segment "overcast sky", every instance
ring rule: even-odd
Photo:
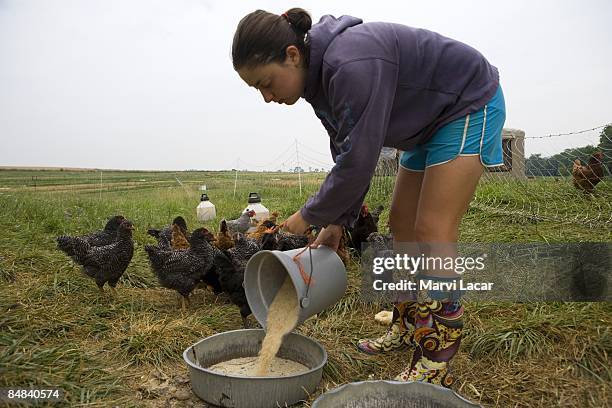
[[[232,35],[240,18],[258,7],[278,14],[295,5],[308,9],[316,22],[323,14],[351,14],[367,21],[388,21],[430,29],[479,49],[491,63],[499,68],[507,106],[506,127],[525,129],[528,137],[577,131],[612,122],[612,23],[612,2],[608,0],[570,1],[453,1],[304,1],[300,3],[279,1],[135,0],[0,0],[0,165],[85,167],[135,169],[224,169],[238,166],[249,169],[290,167],[294,162],[297,139],[303,167],[330,165],[326,133],[304,100],[291,107],[265,103],[257,91],[245,85],[232,68],[230,53]],[[597,142],[597,131],[579,135],[527,141],[527,153],[554,154],[566,148]]]

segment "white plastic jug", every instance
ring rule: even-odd
[[[318,313],[337,302],[344,294],[348,285],[346,271],[342,261],[333,249],[323,246],[318,248],[304,251],[300,249],[285,251],[275,251],[262,250],[251,257],[246,266],[243,284],[248,303],[254,316],[265,330],[269,307],[288,274],[294,285],[300,306],[300,314],[298,320],[298,325],[305,321],[308,317]],[[298,254],[296,261],[292,260]]]
[[[269,218],[269,211],[266,207],[261,204],[261,198],[258,193],[254,192],[249,193],[248,206],[244,209],[243,213],[251,210],[255,211],[254,219],[258,222],[264,221]]]
[[[216,218],[216,210],[214,204],[210,202],[208,197],[205,193],[201,195],[201,201],[197,207],[196,212],[197,210],[197,217],[198,221],[202,222],[210,220]]]

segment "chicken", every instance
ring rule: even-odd
[[[148,229],[147,233],[157,239],[159,246],[167,248],[171,248],[173,243],[172,240],[172,229],[173,225],[177,225],[180,230],[188,241],[189,237],[187,230],[187,225],[185,219],[181,216],[177,216],[172,222],[172,224],[160,230],[158,229]]]
[[[84,235],[77,238],[86,241],[90,246],[94,247],[106,245],[113,243],[116,239],[119,226],[125,219],[122,215],[115,215],[108,220],[103,230],[94,232],[90,234]],[[56,238],[58,248],[76,261],[73,245],[74,245],[74,241],[77,237],[65,236],[60,236]]]
[[[261,250],[278,250],[278,241],[276,232],[278,231],[274,228],[269,228],[262,233],[259,238],[258,241]]]
[[[276,224],[277,223],[277,219],[279,215],[280,214],[276,211],[275,211],[271,213],[268,219],[268,220],[274,224]]]
[[[134,250],[134,244],[132,238],[132,232],[134,228],[131,222],[126,219],[120,225],[117,231],[115,242],[107,245],[99,246],[91,246],[87,240],[77,237],[74,241],[74,256],[77,263],[81,265],[85,274],[94,279],[100,291],[103,292],[104,283],[108,283],[114,293],[116,284],[127,268],[132,258]]]
[[[171,247],[174,249],[188,249],[190,246],[189,242],[181,229],[178,224],[173,224],[171,234]]]
[[[256,253],[260,250],[259,245],[252,239],[243,234],[237,233],[235,240],[235,246],[229,250],[216,254],[214,263],[219,276],[219,280],[222,290],[229,295],[231,302],[238,306],[243,322],[244,327],[247,328],[247,318],[251,313],[242,284],[244,277],[244,273],[248,260]]]
[[[348,241],[348,246],[355,249],[360,256],[362,249],[362,244],[366,242],[368,237],[370,234],[379,231],[372,215],[369,211],[367,205],[363,204],[361,208],[360,213],[353,227],[351,228],[347,228],[350,238]]]
[[[350,260],[350,256],[349,252],[347,248],[347,238],[346,234],[343,234],[340,240],[338,248],[336,252],[342,261],[346,268],[346,265],[347,267]]]
[[[217,248],[223,251],[232,248],[234,245],[234,241],[229,232],[228,229],[226,220],[222,220],[220,226],[219,232],[217,233],[215,245]]]
[[[261,241],[262,237],[263,234],[268,230],[275,227],[276,225],[275,223],[268,219],[263,221],[256,225],[255,229],[253,232],[247,233],[247,236],[256,240],[257,241]]]
[[[237,270],[244,272],[244,270],[249,259],[260,250],[260,245],[254,240],[241,233],[237,233],[234,238],[235,246],[226,251]]]
[[[586,166],[582,165],[579,159],[575,159],[572,170],[573,183],[576,188],[583,191],[585,193],[593,193],[595,187],[603,178],[604,173],[603,162],[603,152],[595,152],[590,158]]]
[[[378,226],[378,224],[380,216],[384,210],[384,206],[380,205],[379,205],[372,211],[371,212],[372,218],[375,224]]]
[[[250,210],[243,213],[238,219],[226,221],[229,232],[234,232],[244,233],[248,230],[250,226],[250,222],[251,218],[255,215],[255,210]]]
[[[247,317],[251,314],[251,310],[247,300],[243,285],[244,271],[237,270],[227,253],[227,251],[217,253],[214,258],[214,264],[219,275],[219,279],[222,290],[229,295],[231,302],[238,307],[242,320],[244,328],[248,328],[248,324]]]
[[[186,303],[189,303],[189,295],[200,281],[209,282],[217,281],[217,291],[221,290],[216,273],[213,268],[214,256],[213,246],[209,242],[210,236],[206,228],[199,228],[192,232],[190,239],[190,246],[187,250],[165,249],[150,245],[145,245],[145,250],[148,255],[151,267],[161,286],[175,290],[181,295],[181,305],[184,312],[186,308]]]

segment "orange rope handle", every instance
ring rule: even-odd
[[[315,281],[307,274],[306,273],[302,264],[298,258],[308,249],[308,246],[304,248],[291,259],[297,264],[298,268],[298,269],[303,280],[307,285],[314,285]]]

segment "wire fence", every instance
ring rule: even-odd
[[[503,142],[504,164],[495,168],[489,168],[482,179],[471,206],[490,212],[579,225],[612,224],[612,187],[610,181],[610,170],[612,166],[612,124],[568,133],[530,136],[516,130],[505,130]],[[51,172],[0,171],[0,195],[15,191],[96,194],[101,200],[105,194],[142,191],[169,188],[182,190],[190,199],[197,200],[201,192],[216,192],[232,199],[241,199],[250,192],[259,192],[266,202],[285,203],[289,200],[304,200],[317,191],[333,165],[329,152],[321,152],[296,139],[264,163],[254,163],[237,157],[235,168],[221,171],[144,172],[59,169]],[[382,205],[389,208],[398,168],[399,153],[393,149],[383,149],[366,201],[371,206]],[[589,177],[594,185],[590,193],[576,186],[575,180],[583,180]],[[526,156],[524,151],[531,150],[537,142],[539,153]],[[602,155],[594,163],[593,155],[598,152]],[[542,146],[541,140],[551,140]]]

